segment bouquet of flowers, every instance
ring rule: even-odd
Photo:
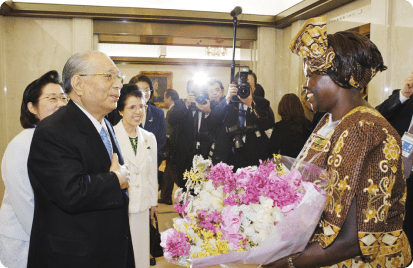
[[[287,169],[293,165],[293,159],[279,156],[275,156],[273,161],[260,162],[260,166],[242,168],[233,173],[233,167],[223,163],[213,166],[209,160],[205,160],[200,156],[194,156],[192,169],[185,173],[187,192],[179,188],[175,194],[176,201],[174,208],[183,217],[174,219],[174,228],[167,230],[161,234],[161,245],[164,249],[164,256],[170,262],[185,266],[190,258],[193,267],[202,267],[225,263],[236,262],[266,264],[293,253],[303,250],[311,236],[318,222],[325,204],[326,193],[318,187],[326,183],[326,176],[323,170],[309,163],[300,163],[298,168]]]

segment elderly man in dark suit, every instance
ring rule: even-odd
[[[413,118],[413,71],[410,76],[405,79],[403,88],[400,90],[394,90],[391,96],[376,108],[389,122],[394,127],[401,137],[412,128]],[[413,240],[413,232],[412,228],[413,222],[412,218],[413,216],[413,180],[412,163],[404,158],[403,160],[404,164],[407,190],[407,195],[405,208],[406,210],[405,219],[403,224],[403,228],[411,244]],[[413,132],[411,129],[410,132]]]
[[[29,176],[34,192],[35,206],[28,261],[28,267],[56,268],[125,267],[135,267],[129,227],[128,210],[129,199],[127,193],[129,172],[123,165],[122,156],[111,125],[104,116],[115,108],[122,85],[122,77],[112,60],[103,53],[96,51],[74,54],[65,65],[62,76],[66,92],[71,100],[64,108],[40,122],[34,134],[28,161]]]

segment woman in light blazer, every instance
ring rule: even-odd
[[[67,103],[66,97],[63,91],[60,75],[57,71],[50,71],[28,85],[24,92],[21,107],[20,122],[24,130],[19,133],[8,145],[4,154],[1,165],[2,179],[5,186],[5,191],[0,210],[0,262],[5,266],[9,268],[23,268],[27,267],[27,262],[30,236],[34,211],[34,194],[28,177],[27,162],[31,143],[36,125],[43,119],[48,116]]]
[[[117,108],[123,118],[114,128],[125,162],[128,166],[130,172],[129,203],[129,211],[130,227],[136,268],[149,268],[150,255],[149,251],[150,245],[150,232],[148,220],[149,213],[152,219],[157,212],[158,181],[157,180],[157,144],[154,134],[142,129],[139,125],[144,116],[146,101],[142,93],[135,84],[128,84],[123,86],[120,97],[118,101]]]

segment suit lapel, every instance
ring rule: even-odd
[[[143,129],[150,131],[152,129],[153,119],[152,110],[151,105],[148,105],[147,112],[146,116],[145,125]]]
[[[137,130],[138,136],[138,140],[137,153],[135,157],[136,161],[136,164],[139,166],[144,160],[146,156],[145,151],[149,146],[148,140],[144,137],[143,132],[141,128],[137,127],[136,132]]]
[[[134,164],[132,165],[136,165],[136,157],[129,139],[129,137],[122,123],[122,121],[121,120],[115,128],[116,134],[116,135],[120,144],[123,149],[123,157],[128,160],[128,162]],[[139,136],[138,139],[139,141]]]
[[[110,159],[105,146],[101,138],[94,125],[83,111],[79,109],[75,103],[71,99],[67,105],[69,112],[73,115],[74,121],[78,128],[80,132],[86,135],[87,143],[91,148],[94,152],[96,156],[106,168],[111,166],[111,157]]]

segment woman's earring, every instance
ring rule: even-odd
[[[119,111],[118,111],[121,117],[123,117],[123,114]]]

